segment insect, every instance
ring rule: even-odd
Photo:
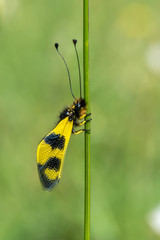
[[[41,141],[38,146],[37,153],[37,163],[39,175],[42,185],[45,190],[50,190],[58,183],[61,178],[62,169],[64,160],[65,153],[67,148],[71,133],[78,134],[84,131],[90,132],[90,130],[81,129],[76,131],[74,127],[83,125],[92,119],[83,120],[85,116],[90,115],[90,113],[86,115],[87,109],[86,102],[81,96],[81,79],[80,66],[78,54],[76,46],[77,40],[73,39],[73,41],[76,53],[78,64],[79,73],[80,89],[80,98],[75,98],[72,89],[70,74],[67,64],[64,58],[59,51],[58,47],[58,43],[55,44],[55,48],[63,60],[65,64],[68,73],[70,88],[71,93],[74,99],[73,104],[69,107],[65,108],[61,113],[59,117],[59,121],[53,130],[48,133]],[[78,123],[78,120],[82,120],[82,121]]]

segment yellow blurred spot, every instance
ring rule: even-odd
[[[146,36],[150,34],[152,30],[153,26],[153,21],[152,12],[150,8],[147,5],[143,4],[130,4],[130,5],[123,9],[118,18],[118,25],[121,31],[129,37],[132,38],[141,38]]]
[[[0,17],[1,15],[4,20],[8,19],[13,16],[17,9],[18,8],[18,4],[19,0],[0,0]]]
[[[4,0],[0,0],[0,14],[1,16],[4,8]]]

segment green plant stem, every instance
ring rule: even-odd
[[[89,76],[89,0],[83,0],[83,61],[84,81],[84,97],[86,101],[87,105],[87,112],[90,113],[90,105]],[[90,133],[86,132],[85,133],[85,190],[84,209],[84,240],[90,240]],[[85,129],[90,129],[90,122],[88,121],[85,126]]]

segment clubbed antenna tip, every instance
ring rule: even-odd
[[[58,48],[59,44],[57,43],[55,43],[55,47],[58,51]]]
[[[74,39],[73,40],[74,45],[76,45],[77,41],[78,40]]]

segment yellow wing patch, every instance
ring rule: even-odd
[[[40,179],[42,184],[44,188],[49,190],[50,189],[57,183],[58,183],[61,177],[63,162],[66,150],[70,137],[73,125],[73,121],[69,121],[68,117],[66,117],[58,123],[58,125],[42,140],[38,146],[37,153],[37,162]]]

